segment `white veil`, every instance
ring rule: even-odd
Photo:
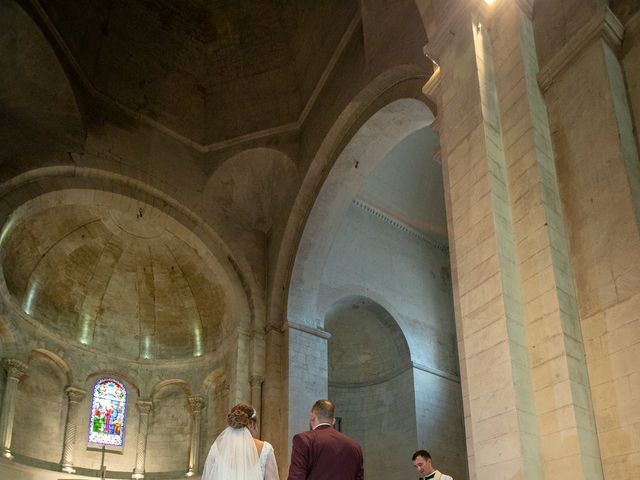
[[[202,480],[262,480],[263,476],[259,464],[259,459],[255,443],[252,436],[246,427],[238,428],[227,427],[217,438],[211,448],[204,467]]]

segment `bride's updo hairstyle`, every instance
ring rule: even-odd
[[[232,408],[227,417],[228,425],[233,428],[238,429],[245,427],[249,428],[249,430],[253,430],[256,426],[256,412],[254,408],[247,404],[238,404]]]

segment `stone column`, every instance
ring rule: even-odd
[[[320,329],[290,321],[284,325],[288,347],[288,405],[287,438],[292,438],[297,432],[308,430],[308,415],[315,401],[328,396],[328,341],[332,334]],[[291,445],[289,441],[288,450],[289,456]]]
[[[7,373],[7,381],[3,397],[2,408],[0,415],[0,438],[2,451],[2,455],[8,458],[13,458],[10,450],[15,411],[15,405],[18,382],[25,376],[27,368],[26,364],[16,359],[2,359],[2,365]]]
[[[74,473],[73,462],[73,452],[75,445],[77,433],[77,417],[80,404],[86,393],[85,391],[71,386],[66,388],[65,392],[68,398],[68,402],[67,421],[65,430],[63,450],[61,464],[62,471],[69,473]]]
[[[205,405],[204,398],[199,396],[190,396],[188,399],[192,415],[193,423],[191,433],[189,461],[189,465],[187,473],[187,476],[192,476],[197,473],[199,466],[200,438],[200,413],[204,406]]]
[[[145,467],[146,445],[149,423],[149,415],[153,407],[153,403],[148,400],[139,400],[135,403],[139,413],[139,425],[137,442],[136,447],[136,458],[134,471],[132,477],[137,479],[144,478]]]
[[[257,431],[256,433],[259,439],[260,438],[262,417],[262,385],[264,381],[264,377],[260,375],[252,375],[250,379],[251,393],[251,401],[252,405],[257,413],[257,423],[256,427]]]
[[[640,233],[640,173],[637,144],[633,132],[628,92],[638,76],[627,87],[619,58],[621,47],[633,44],[619,20],[603,4],[616,2],[585,2],[576,13],[584,18],[579,22],[573,13],[572,29],[565,33],[565,41],[551,48],[542,56],[538,78],[547,108],[564,213],[580,323],[574,344],[585,349],[588,375],[583,370],[584,354],[581,349],[571,355],[570,369],[585,377],[583,384],[590,384],[592,393],[588,399],[577,389],[574,394],[587,408],[593,405],[599,450],[585,443],[582,434],[572,447],[562,435],[563,443],[575,451],[586,448],[600,455],[605,479],[637,480],[640,451],[637,384],[633,379],[640,378],[640,342],[636,332],[640,331]],[[535,18],[536,39],[555,34],[552,23],[558,10],[558,4],[546,2],[546,7],[556,8],[545,15],[536,10]],[[591,413],[584,414],[581,407],[579,420],[592,422]],[[561,391],[554,391],[556,398],[567,398]],[[573,416],[563,415],[563,425],[567,422]],[[595,471],[595,462],[586,465]],[[568,302],[561,305],[564,311]]]

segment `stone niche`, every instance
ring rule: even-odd
[[[110,378],[120,381],[128,393],[124,420],[124,444],[119,448],[107,448],[105,458],[106,471],[118,478],[130,477],[133,470],[148,477],[183,478],[188,471],[200,471],[210,444],[223,427],[229,403],[249,394],[249,383],[244,360],[231,364],[228,358],[238,358],[237,327],[250,316],[246,299],[237,281],[211,248],[170,216],[148,204],[102,191],[70,190],[43,194],[16,209],[2,231],[0,248],[2,316],[0,320],[13,333],[15,342],[0,341],[0,357],[19,359],[26,367],[26,375],[17,383],[11,443],[12,460],[0,460],[0,477],[19,480],[59,478],[61,468],[65,465],[80,478],[98,477],[103,453],[88,443],[93,389],[99,379]],[[3,375],[1,392],[6,389],[7,380]]]

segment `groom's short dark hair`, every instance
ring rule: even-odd
[[[419,450],[415,452],[412,457],[412,460],[416,460],[417,457],[420,456],[427,460],[432,458],[429,453],[425,450]]]
[[[335,407],[333,403],[329,400],[317,400],[310,411],[320,419],[323,420],[333,420],[335,412]]]

